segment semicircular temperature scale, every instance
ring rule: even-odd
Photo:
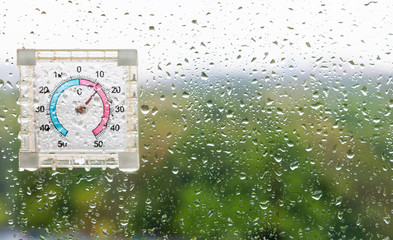
[[[94,89],[94,93],[90,97],[85,103],[86,106],[79,106],[82,112],[90,102],[92,98],[97,93],[102,102],[103,106],[103,116],[101,117],[101,121],[98,125],[92,132],[96,136],[103,131],[104,127],[109,120],[110,112],[110,105],[106,93],[102,90],[102,86],[98,83],[95,83],[89,80],[83,79],[73,79],[65,82],[60,85],[54,92],[50,101],[49,109],[50,111],[50,116],[53,124],[57,131],[63,135],[63,136],[67,136],[68,131],[60,122],[58,118],[56,109],[58,100],[62,93],[66,90],[71,87],[78,86],[78,85],[90,87]]]

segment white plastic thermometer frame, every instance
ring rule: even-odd
[[[37,142],[36,135],[34,111],[34,91],[30,91],[33,87],[38,79],[35,78],[33,73],[37,62],[41,59],[53,61],[60,60],[67,60],[75,62],[81,61],[98,60],[103,61],[108,60],[112,61],[117,60],[117,65],[129,69],[128,84],[134,86],[137,90],[137,70],[138,62],[137,51],[134,49],[29,49],[17,49],[17,63],[20,73],[20,97],[19,102],[21,106],[19,120],[21,127],[19,134],[21,142],[21,148],[19,154],[19,169],[34,170],[47,167],[54,168],[118,168],[123,171],[132,172],[139,169],[138,127],[138,112],[135,108],[134,110],[128,108],[126,116],[129,118],[127,122],[128,126],[128,131],[126,135],[130,138],[129,142],[135,141],[135,146],[128,146],[126,150],[121,152],[100,151],[92,152],[41,152],[37,151],[36,142]],[[135,103],[133,106],[138,106],[138,94],[132,96],[131,94],[127,96],[127,101]],[[136,74],[131,75],[131,68],[136,70]],[[135,130],[131,126],[132,121],[136,126]]]

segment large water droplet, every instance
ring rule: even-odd
[[[146,115],[147,114],[148,114],[150,110],[148,105],[142,105],[141,108],[141,112]]]
[[[266,210],[268,208],[269,200],[265,200],[267,201],[263,201],[259,203],[259,207],[264,210]]]
[[[184,91],[182,95],[183,98],[189,98],[189,93],[185,91]]]
[[[319,200],[322,196],[322,191],[321,190],[317,190],[312,193],[312,198],[315,200]]]
[[[355,155],[353,151],[349,149],[346,154],[347,158],[352,159]]]
[[[201,79],[203,80],[207,80],[208,79],[208,75],[204,72],[202,72],[201,75]]]

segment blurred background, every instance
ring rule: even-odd
[[[393,234],[391,219],[393,212],[393,88],[393,31],[392,4],[388,1],[263,1],[242,3],[235,1],[48,1],[22,1],[0,0],[0,238],[5,239],[127,239],[355,239],[389,239]],[[132,174],[109,169],[42,169],[32,172],[18,170],[18,154],[20,143],[18,139],[18,70],[16,66],[16,49],[23,48],[137,48],[139,56],[140,141],[141,169]]]

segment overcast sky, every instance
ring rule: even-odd
[[[392,72],[393,56],[393,22],[391,1],[264,1],[247,1],[241,4],[237,1],[124,1],[117,0],[107,1],[55,1],[51,0],[35,1],[25,1],[3,0],[0,4],[0,65],[8,59],[11,65],[15,63],[16,48],[135,48],[139,50],[140,77],[150,78],[157,74],[156,70],[158,66],[168,71],[216,71],[220,72],[278,68],[288,65],[294,65],[300,69],[311,69],[324,62],[328,67],[332,64],[353,61],[348,66],[357,67],[361,64],[375,68],[382,72]],[[275,64],[270,64],[272,59],[276,59]]]

